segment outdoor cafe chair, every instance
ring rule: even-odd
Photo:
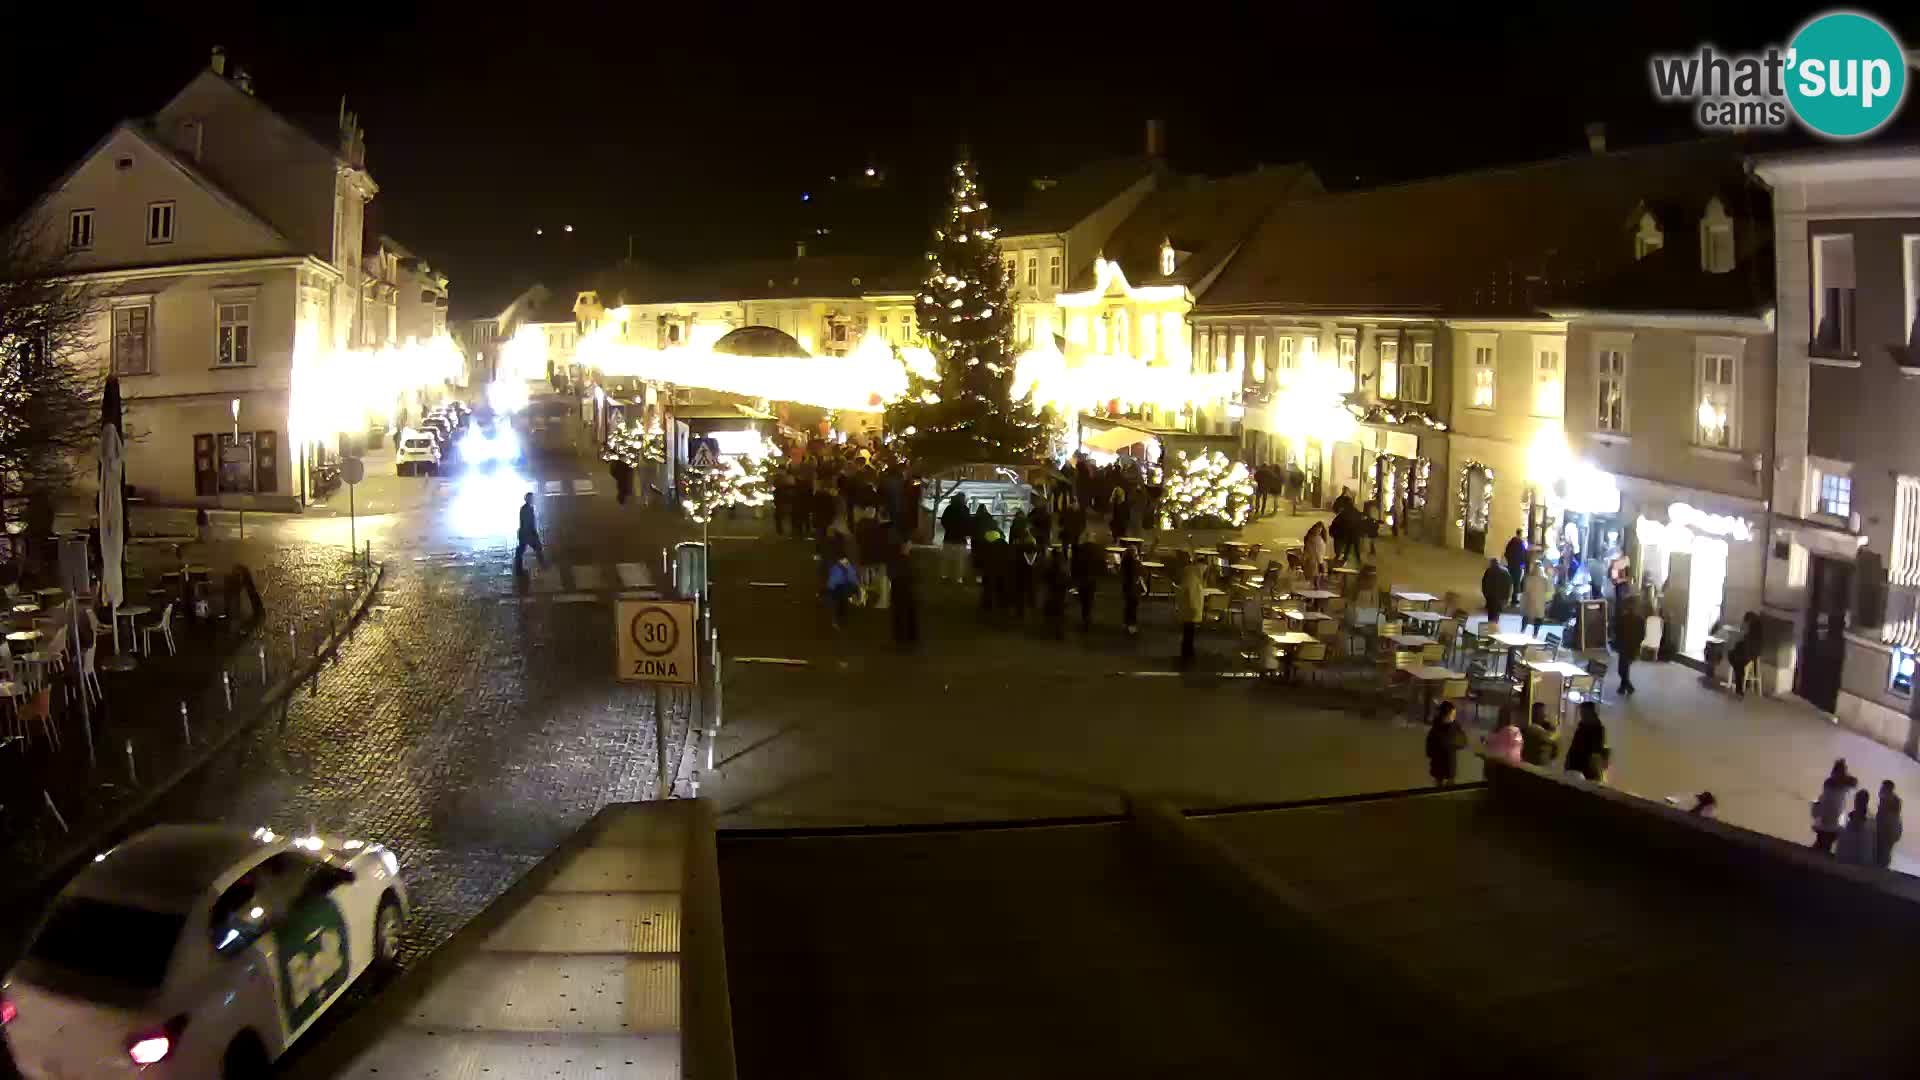
[[[80,679],[82,689],[90,703],[104,702],[104,694],[95,664],[99,643],[97,636],[93,643],[85,646],[80,653]]]
[[[1325,666],[1328,655],[1327,645],[1323,642],[1298,645],[1293,660],[1293,667],[1296,672],[1304,670],[1308,672],[1314,683],[1318,685],[1318,674]]]
[[[161,617],[158,621],[141,628],[143,639],[143,653],[150,655],[154,637],[157,633],[167,646],[168,654],[173,656],[177,653],[175,641],[171,631],[171,617],[175,606],[170,600],[165,606]]]
[[[1211,589],[1203,592],[1203,622],[1225,621],[1229,611],[1228,594],[1223,590]]]
[[[1446,663],[1450,664],[1456,659],[1461,635],[1459,622],[1452,618],[1443,618],[1437,622],[1433,636],[1441,643]]]
[[[1430,666],[1442,666],[1444,661],[1445,649],[1444,645],[1436,642],[1432,644],[1423,646],[1420,651],[1424,663]]]

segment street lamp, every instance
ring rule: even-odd
[[[230,400],[230,412],[232,420],[232,443],[237,456],[240,446],[239,419],[241,404],[237,397]],[[238,510],[238,527],[239,539],[244,540],[244,506]],[[248,468],[252,467],[251,454],[248,453]],[[219,496],[220,488],[217,482],[216,487],[217,498]],[[224,460],[221,465],[224,469]]]

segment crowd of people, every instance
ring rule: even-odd
[[[1879,787],[1878,810],[1874,809],[1869,794],[1850,773],[1845,759],[1836,759],[1820,793],[1811,804],[1813,840],[1810,846],[1843,862],[1855,865],[1891,868],[1893,850],[1903,832],[1902,803],[1891,780],[1883,780]]]

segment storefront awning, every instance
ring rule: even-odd
[[[1101,429],[1083,428],[1081,442],[1085,447],[1106,452],[1114,452],[1127,447],[1145,443],[1155,437],[1150,434],[1129,428],[1121,427],[1111,427]]]

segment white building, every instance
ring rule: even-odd
[[[149,119],[122,122],[96,144],[34,204],[27,216],[100,299],[97,344],[87,359],[120,376],[132,447],[127,481],[153,502],[293,509],[304,503],[307,459],[329,432],[304,430],[295,387],[296,364],[357,342],[361,315],[361,236],[364,207],[378,190],[365,166],[363,137],[352,114],[342,112],[335,142],[323,141],[258,100],[244,71],[227,74],[225,55],[216,49],[211,63]]]

